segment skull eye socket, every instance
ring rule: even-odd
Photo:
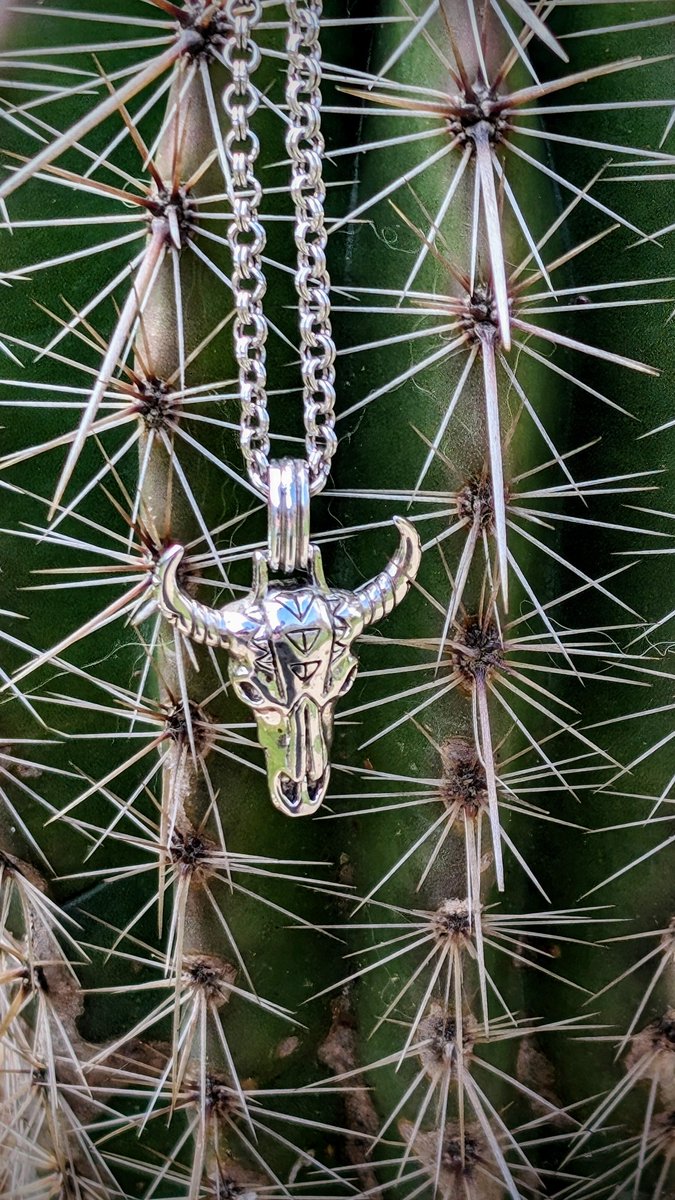
[[[263,702],[265,698],[261,690],[254,684],[248,681],[238,681],[236,686],[241,698],[247,703],[253,705],[258,705]]]

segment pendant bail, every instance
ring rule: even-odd
[[[284,458],[270,462],[268,474],[268,559],[271,570],[287,574],[306,570],[309,562],[310,508],[309,464],[303,459]]]

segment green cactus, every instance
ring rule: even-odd
[[[193,646],[158,612],[157,563],[174,540],[186,546],[181,585],[207,605],[224,605],[250,591],[254,553],[266,545],[265,503],[243,467],[233,323],[231,148],[223,94],[231,83],[232,20],[258,13],[252,122],[260,147],[272,453],[303,454],[293,216],[285,135],[288,5],[281,0],[20,1],[0,11],[2,207],[0,283],[2,566],[0,693],[0,1196],[3,1200],[228,1199],[517,1200],[669,1200],[675,1189],[675,918],[668,882],[673,840],[672,500],[673,112],[672,6],[664,2],[527,4],[526,0],[325,0],[321,116],[337,377],[337,449],[327,487],[312,505],[312,530],[330,585],[350,591],[378,574],[395,547],[394,515],[410,520],[423,541],[422,566],[404,603],[358,640],[359,677],[338,705],[329,792],[315,816],[290,821],[273,808],[252,712],[232,693],[225,653]]]

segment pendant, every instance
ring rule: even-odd
[[[404,597],[416,575],[421,559],[420,538],[411,523],[394,516],[400,539],[399,548],[382,572],[352,592],[327,586],[319,548],[309,540],[309,480],[306,460],[285,459],[269,463],[268,549],[255,554],[252,589],[246,597],[216,609],[201,604],[187,593],[176,578],[185,549],[176,543],[166,549],[159,560],[154,577],[158,607],[167,620],[184,635],[198,643],[225,649],[229,657],[229,676],[237,697],[255,713],[259,741],[264,750],[271,798],[277,809],[289,817],[316,813],[327,792],[330,774],[329,756],[337,701],[351,688],[359,665],[350,647],[363,630],[389,613]]]

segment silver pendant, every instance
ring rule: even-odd
[[[274,805],[287,816],[301,816],[315,813],[326,795],[330,774],[329,751],[332,742],[335,706],[354,681],[359,664],[350,647],[363,630],[385,616],[403,599],[418,570],[421,557],[419,535],[403,518],[393,518],[400,535],[399,547],[382,573],[353,592],[329,588],[324,575],[319,547],[309,542],[309,487],[307,462],[288,458],[269,465],[268,551],[255,553],[252,591],[244,598],[214,610],[196,601],[183,589],[176,576],[185,550],[177,543],[163,552],[154,574],[158,607],[172,625],[195,642],[225,649],[229,656],[229,676],[236,694],[255,713],[259,740],[265,753],[270,794]]]

